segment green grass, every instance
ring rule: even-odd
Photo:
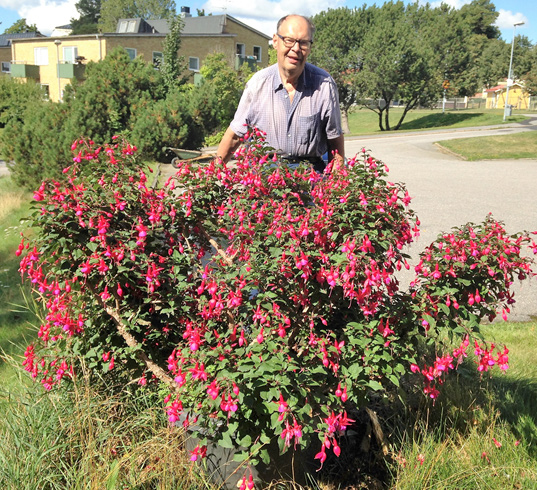
[[[437,143],[438,146],[445,148],[461,157],[462,159],[471,161],[497,159],[506,159],[537,158],[537,133],[533,131],[508,135],[455,139],[451,140],[447,140]]]
[[[451,111],[443,113],[439,110],[420,109],[411,111],[407,114],[399,131],[459,128],[476,126],[503,125],[503,111],[497,110],[465,110]],[[350,136],[381,133],[378,122],[378,115],[370,109],[353,109],[349,114],[349,120]],[[395,126],[402,113],[402,109],[392,108],[390,112],[390,125]],[[520,114],[516,114],[508,118],[507,122],[519,122],[528,118]]]
[[[537,371],[537,366],[534,361],[537,344],[537,323],[500,323],[482,327],[485,336],[500,346],[507,345],[510,350],[510,367],[505,374],[496,369],[489,375],[485,373],[481,385],[461,375],[450,378],[444,386],[436,407],[423,408],[417,420],[415,430],[402,431],[400,449],[392,466],[397,489],[493,489],[502,490],[509,488],[537,489]]]
[[[17,391],[17,396],[0,389],[0,408],[2,415],[0,419],[0,488],[9,490],[58,489],[162,489],[195,490],[208,487],[196,471],[191,470],[190,462],[182,448],[184,434],[182,429],[169,430],[164,413],[152,397],[139,392],[129,398],[126,389],[119,395],[104,394],[92,388],[87,380],[80,379],[66,391],[45,394],[38,383]]]
[[[29,208],[30,194],[17,188],[12,182],[10,177],[0,177],[0,249],[0,351],[9,354],[21,354],[24,350],[27,339],[36,334],[31,325],[35,324],[35,315],[25,306],[28,295],[28,288],[23,288],[21,278],[18,272],[19,259],[15,254],[21,238],[20,233],[24,227],[21,223],[21,219],[29,216]],[[13,373],[12,369],[0,360],[0,374],[5,382]]]

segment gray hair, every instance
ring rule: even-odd
[[[303,19],[307,22],[311,35],[311,40],[313,40],[315,29],[315,28],[310,18],[301,15],[295,14],[288,14],[280,19],[277,24],[277,33],[279,33],[281,25],[289,18],[292,17],[299,17]]]

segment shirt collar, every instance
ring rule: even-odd
[[[312,83],[311,79],[312,75],[308,65],[310,64],[306,63],[303,71],[299,78],[297,86],[297,90],[301,91],[306,88]],[[283,86],[277,64],[273,65],[275,69],[275,73],[273,79],[273,88],[274,92],[275,92],[283,88]]]

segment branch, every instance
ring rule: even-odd
[[[201,229],[201,231],[205,237],[218,253],[226,263],[227,265],[232,266],[233,264],[233,260],[234,256],[232,257],[226,254],[226,252],[220,248],[220,245],[211,237],[208,234],[204,229]]]
[[[178,392],[178,387],[174,380],[157,364],[148,357],[146,353],[140,350],[140,345],[134,337],[127,331],[127,327],[121,318],[118,312],[119,308],[116,301],[116,308],[109,307],[102,302],[102,305],[108,315],[113,319],[116,324],[117,330],[128,346],[135,349],[137,356],[157,378],[175,391]]]

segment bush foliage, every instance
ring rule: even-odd
[[[0,106],[0,125],[6,125],[1,141],[4,157],[8,160],[15,180],[18,184],[31,188],[36,188],[44,178],[59,178],[62,169],[69,164],[70,156],[67,150],[72,141],[84,135],[101,145],[110,141],[113,135],[120,134],[130,137],[145,158],[166,161],[169,157],[164,148],[168,147],[198,149],[203,145],[205,136],[217,132],[229,122],[238,101],[243,81],[243,72],[237,73],[230,69],[222,59],[207,60],[207,81],[199,86],[185,83],[166,85],[161,72],[139,58],[131,60],[125,50],[118,48],[101,61],[87,63],[85,82],[79,83],[75,80],[66,88],[63,103],[55,103],[44,99],[42,91],[32,84],[0,83],[0,94],[5,95]]]
[[[347,410],[367,405],[370,395],[398,388],[403,378],[414,377],[429,397],[436,398],[446,373],[459,365],[473,347],[479,372],[495,366],[507,369],[508,349],[482,343],[478,323],[510,308],[512,281],[533,275],[531,260],[521,253],[525,243],[537,251],[537,245],[527,234],[507,235],[501,224],[489,217],[480,225],[469,224],[443,235],[424,252],[409,291],[400,290],[396,273],[408,265],[402,250],[418,232],[416,217],[408,207],[411,199],[403,186],[387,182],[385,166],[364,152],[344,165],[330,164],[322,177],[305,165],[292,169],[272,158],[254,130],[234,166],[215,161],[201,168],[185,161],[175,177],[158,190],[148,186],[147,172],[135,163],[135,148],[124,140],[102,148],[80,139],[72,145],[75,163],[65,170],[61,181],[45,181],[36,192],[35,239],[20,242],[21,272],[29,280],[48,311],[39,332],[39,340],[26,350],[25,368],[48,389],[75,375],[82,361],[96,373],[105,373],[115,381],[160,387],[170,422],[181,421],[202,439],[192,453],[193,461],[205,456],[207,436],[223,447],[241,449],[235,458],[269,462],[268,445],[278,443],[281,451],[312,446],[321,466],[330,451],[340,456],[339,436],[352,421]],[[427,358],[422,347],[429,344],[434,355]]]

